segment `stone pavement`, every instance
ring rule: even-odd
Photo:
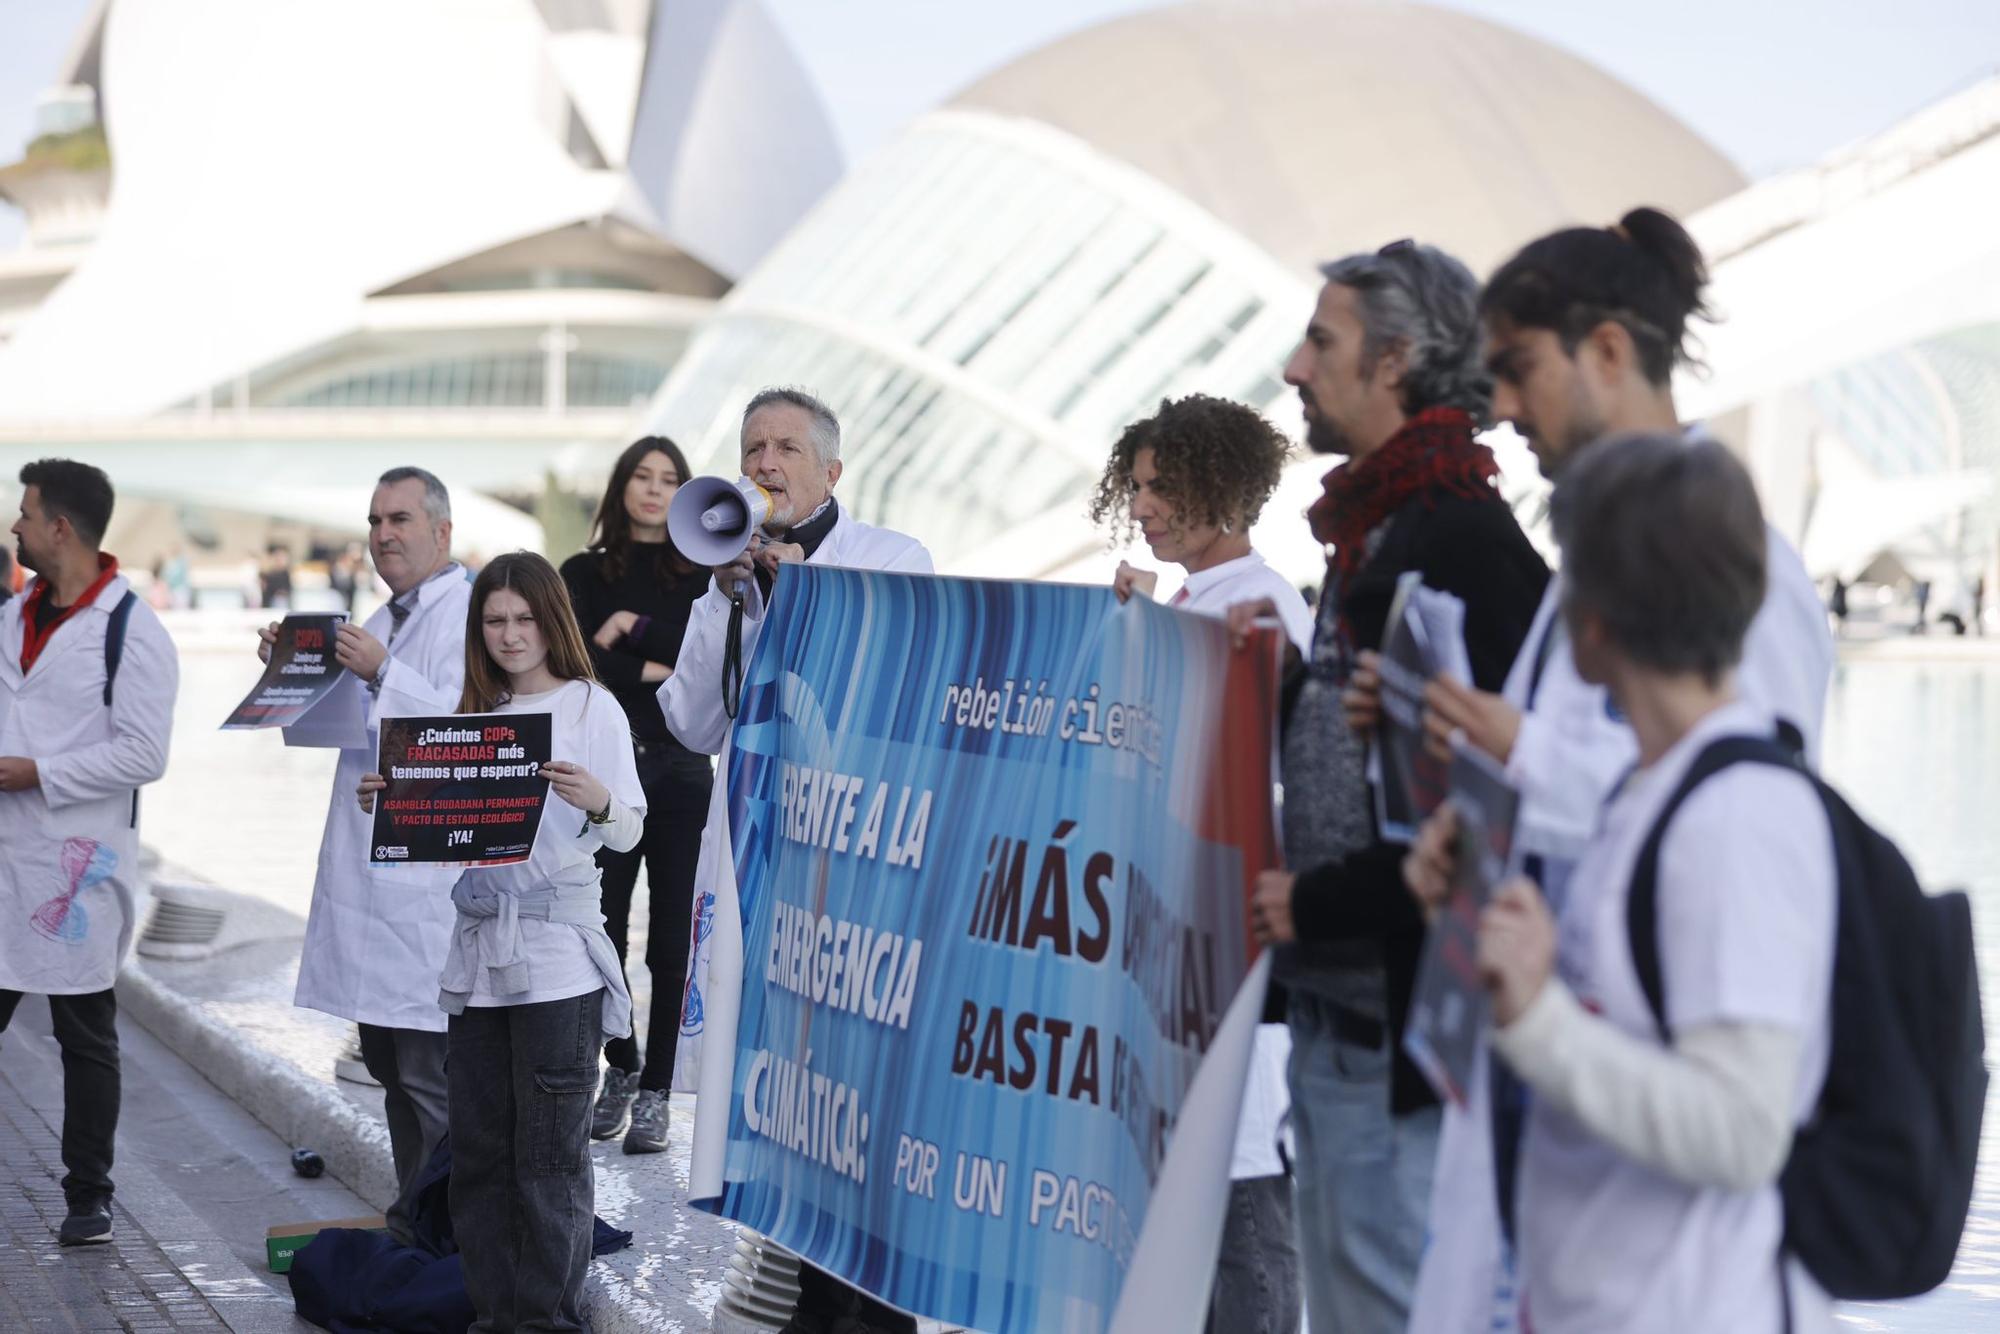
[[[285,1145],[313,1147],[324,1156],[331,1174],[377,1211],[395,1194],[380,1091],[334,1080],[331,1070],[353,1026],[291,1005],[304,923],[256,903],[257,916],[277,926],[267,938],[244,943],[211,958],[181,962],[138,956],[129,961],[118,984],[121,1013],[146,1029]],[[674,1095],[667,1153],[627,1157],[617,1141],[593,1145],[597,1211],[607,1222],[636,1233],[633,1247],[592,1263],[587,1289],[597,1334],[705,1334],[726,1279],[738,1234],[734,1225],[685,1206],[694,1099]],[[203,899],[245,921],[253,915],[243,896],[204,886]],[[643,1015],[646,998],[644,968],[633,978],[636,1004]],[[339,1212],[293,1212],[287,1219],[342,1216]],[[643,958],[643,921],[631,946]],[[163,876],[184,883],[192,878],[168,869]]]
[[[227,1334],[230,1327],[120,1200],[114,1202],[113,1241],[104,1245],[64,1248],[57,1244],[56,1232],[66,1213],[59,1148],[61,1110],[59,1081],[52,1100],[45,1081],[17,1049],[48,1040],[24,1023],[42,1003],[29,997],[0,1044],[8,1059],[0,1059],[0,1222],[0,1329],[26,1334],[113,1331]]]

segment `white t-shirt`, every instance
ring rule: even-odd
[[[1283,1174],[1284,1165],[1277,1146],[1281,1126],[1290,1104],[1286,1070],[1291,1048],[1289,1029],[1285,1024],[1260,1024],[1256,1032],[1231,1163],[1231,1180],[1246,1180]],[[1168,605],[1193,613],[1221,618],[1233,604],[1269,597],[1274,602],[1288,638],[1303,655],[1309,648],[1313,619],[1302,595],[1255,552],[1190,575]]]
[[[514,697],[493,710],[497,713],[542,712],[551,714],[552,759],[578,763],[608,788],[614,803],[644,813],[645,796],[637,776],[628,719],[614,696],[597,684],[573,679],[550,691]],[[531,1004],[576,997],[610,984],[588,946],[586,932],[604,933],[601,917],[594,928],[522,916],[518,924],[522,955],[533,962],[533,990],[501,997],[489,991],[486,969],[474,968],[474,985],[466,1005],[477,1007]],[[600,879],[594,856],[602,845],[598,827],[551,790],[529,860],[504,866],[466,868],[479,893],[519,893],[553,884],[594,884]]]
[[[1166,603],[1180,610],[1221,617],[1235,604],[1269,596],[1275,604],[1286,635],[1303,656],[1309,649],[1313,625],[1312,614],[1301,593],[1254,551],[1188,576],[1181,588]]]
[[[1689,1185],[1633,1162],[1544,1101],[1531,1104],[1520,1169],[1518,1235],[1528,1317],[1538,1334],[1605,1331],[1775,1334],[1783,1327],[1778,1282],[1782,1208],[1776,1184],[1741,1192]],[[1663,839],[1657,885],[1658,941],[1669,1025],[1676,1032],[1734,1022],[1777,1026],[1798,1034],[1802,1044],[1793,1115],[1802,1123],[1815,1104],[1826,1073],[1837,889],[1831,834],[1820,799],[1804,776],[1766,765],[1741,763],[1708,779],[1686,800]],[[1731,734],[1770,734],[1771,714],[1736,702],[1711,713],[1651,768],[1634,773],[1607,808],[1600,838],[1577,866],[1559,922],[1558,970],[1580,1003],[1630,1035],[1659,1041],[1631,956],[1625,908],[1633,862],[1662,805],[1708,741]],[[1809,1331],[1830,1325],[1827,1299],[1793,1263],[1793,1330]]]

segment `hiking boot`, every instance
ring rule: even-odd
[[[610,1067],[605,1072],[601,1089],[594,1106],[591,1133],[592,1140],[609,1140],[623,1134],[630,1122],[634,1098],[638,1090],[639,1074]]]
[[[69,1214],[59,1228],[58,1239],[62,1246],[76,1246],[109,1243],[112,1239],[112,1220],[108,1199],[74,1203]]]
[[[668,1147],[668,1094],[662,1090],[640,1089],[632,1106],[630,1127],[624,1138],[623,1151],[627,1154],[659,1153]]]

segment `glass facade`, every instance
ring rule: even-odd
[[[1295,427],[1295,399],[1276,377],[1311,308],[1313,287],[1183,198],[1056,130],[969,111],[928,115],[849,177],[723,303],[675,369],[658,402],[654,426],[679,439],[701,471],[734,472],[741,404],[767,384],[797,384],[823,397],[843,419],[844,495],[860,514],[919,537],[948,569],[1048,514],[1074,513],[1074,536],[1047,546],[1047,526],[1004,566],[1015,575],[1041,574],[1100,541],[1083,519],[1083,505],[1115,435],[1166,397],[1203,391],[1247,401]]]
[[[524,408],[545,406],[547,399],[547,357],[539,352],[503,352],[452,358],[400,362],[353,372],[272,398],[263,406],[313,408]],[[566,356],[566,403],[572,407],[628,407],[651,396],[664,380],[666,367],[660,362],[573,351]]]
[[[1819,425],[1855,453],[1873,476],[1887,483],[1969,473],[2000,477],[2000,326],[1985,325],[1934,337],[1854,363],[1810,382],[1807,392]],[[1968,495],[1962,508],[1954,509],[1897,546],[1905,556],[1982,560],[1992,552],[2000,521],[2000,494]]]

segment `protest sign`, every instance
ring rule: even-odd
[[[1378,826],[1385,840],[1409,842],[1420,824],[1444,798],[1448,779],[1447,766],[1427,751],[1423,731],[1423,691],[1432,677],[1443,671],[1469,682],[1470,670],[1463,639],[1464,606],[1456,596],[1423,586],[1419,572],[1411,571],[1400,576],[1385,628],[1380,657],[1381,693],[1380,719],[1366,772],[1374,788]]]
[[[1519,798],[1500,767],[1483,753],[1455,738],[1448,799],[1457,818],[1454,874],[1448,898],[1431,923],[1420,959],[1404,1041],[1405,1049],[1441,1097],[1465,1106],[1479,1044],[1491,1007],[1477,968],[1478,918],[1509,868]]]
[[[383,718],[380,728],[379,772],[389,785],[376,796],[371,861],[378,863],[460,863],[490,865],[524,861],[529,857],[547,798],[548,782],[537,773],[551,758],[551,719],[545,712]]]
[[[293,726],[322,703],[346,675],[334,656],[335,636],[346,615],[337,614],[289,614],[280,622],[276,641],[261,679],[221,725],[224,730]]]
[[[1229,1154],[1265,970],[1248,987],[1247,899],[1256,873],[1277,861],[1271,800],[1277,640],[1269,630],[1235,652],[1221,623],[1085,587],[922,577],[787,565],[747,672],[726,775],[735,864],[696,924],[713,961],[689,993],[689,1012],[706,1013],[690,1196],[902,1309],[981,1331],[1199,1329],[1227,1195]]]

